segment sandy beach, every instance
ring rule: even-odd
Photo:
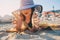
[[[0,27],[0,40],[60,40],[60,30],[53,30],[55,31],[52,30],[48,31],[50,30],[38,31],[34,33],[28,34],[24,34],[22,35],[18,33],[13,32],[15,33],[8,33],[3,31],[9,29],[12,27],[12,24],[1,24]]]

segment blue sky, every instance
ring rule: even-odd
[[[8,15],[12,15],[11,12],[15,10],[19,9],[20,5],[20,0],[0,0],[0,16],[3,16],[7,14]],[[47,11],[52,10],[52,6],[54,5],[55,6],[55,10],[60,9],[60,0],[34,0],[34,3],[37,4],[44,6],[43,7],[43,11]]]
[[[56,10],[60,9],[60,0],[34,0],[34,3],[37,4],[42,5],[43,6],[43,10],[46,11],[52,10],[53,8],[53,4],[55,9]]]

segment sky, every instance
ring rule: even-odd
[[[60,9],[60,0],[34,0],[34,3],[37,4],[44,6],[43,7],[43,11],[46,11],[53,10],[53,5],[55,10],[56,10]]]
[[[20,0],[0,0],[0,16],[8,15],[12,15],[12,12],[20,8]],[[56,10],[60,9],[60,0],[34,0],[34,4],[36,5],[36,4],[44,6],[43,7],[43,11],[48,11],[53,10],[53,4],[54,6],[55,11]]]

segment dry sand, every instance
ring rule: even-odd
[[[50,30],[38,31],[34,33],[30,33],[30,34],[23,34],[22,36],[21,34],[18,33],[7,33],[7,32],[0,32],[0,40],[60,40],[60,30],[54,30],[53,32],[52,30],[49,31]],[[8,24],[8,26],[5,25],[4,24],[2,29],[0,31],[2,31],[2,30],[6,30],[6,29],[11,28],[12,25],[11,24]],[[10,26],[9,25],[10,25]],[[5,27],[6,26],[6,27]],[[8,27],[9,26],[9,27]]]

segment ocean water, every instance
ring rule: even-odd
[[[4,31],[13,27],[14,26],[10,23],[7,24],[7,23],[3,24],[0,24],[0,40],[60,40],[60,30],[50,30],[38,31],[34,33],[28,34],[24,34],[22,35],[18,33],[13,32],[15,33],[10,33],[4,32]],[[2,32],[2,30],[3,30],[3,31]]]

